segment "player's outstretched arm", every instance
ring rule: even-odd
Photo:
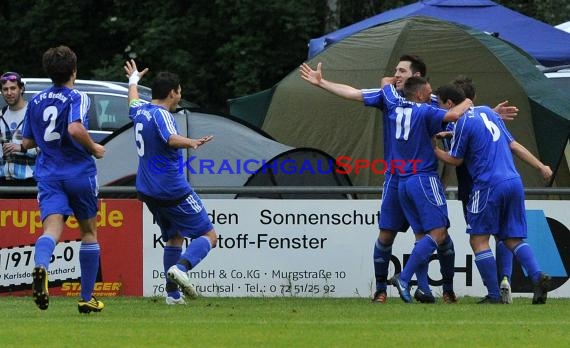
[[[518,114],[519,109],[515,106],[510,106],[508,100],[505,100],[497,105],[493,110],[499,115],[501,119],[505,121],[509,121],[514,120],[514,119]]]
[[[168,141],[168,145],[174,148],[189,148],[196,149],[202,145],[212,140],[213,136],[212,135],[204,136],[198,139],[193,139],[182,136],[177,134],[174,134],[169,137]]]
[[[329,81],[324,79],[322,73],[322,63],[318,62],[316,70],[313,70],[308,64],[304,63],[299,67],[300,74],[302,79],[308,82],[313,85],[324,89],[331,93],[349,100],[359,101],[363,101],[362,91],[348,85],[336,83]]]
[[[549,184],[552,178],[553,173],[550,167],[544,164],[527,149],[521,144],[516,141],[512,141],[510,144],[510,148],[513,153],[522,160],[533,167],[538,170],[545,183]]]
[[[124,68],[127,77],[129,81],[128,88],[128,102],[130,106],[132,100],[139,100],[138,88],[137,88],[139,80],[148,72],[148,68],[145,68],[143,71],[139,72],[135,62],[132,58],[130,61],[126,61]]]

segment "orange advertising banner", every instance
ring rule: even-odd
[[[98,240],[101,248],[100,265],[94,292],[95,297],[103,297],[124,295],[129,296],[142,296],[142,203],[137,200],[117,199],[100,199],[97,217],[97,228]],[[32,271],[34,264],[34,245],[38,237],[43,233],[38,204],[35,199],[0,199],[0,295],[31,295]],[[50,295],[73,296],[78,297],[80,292],[80,280],[79,253],[81,241],[77,220],[71,216],[66,222],[66,227],[62,236],[54,251],[48,271]]]

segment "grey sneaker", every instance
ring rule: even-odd
[[[168,278],[177,284],[181,289],[186,296],[190,299],[194,299],[198,297],[198,295],[196,291],[191,283],[187,273],[182,271],[175,265],[174,265],[168,269],[167,274]]]
[[[504,277],[500,284],[500,289],[501,299],[503,304],[512,304],[512,302],[511,287],[507,277]]]

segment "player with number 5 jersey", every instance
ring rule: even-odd
[[[139,100],[137,85],[140,78],[146,74],[148,68],[138,72],[134,59],[126,62],[124,68],[129,81],[129,116],[134,122],[134,138],[139,160],[136,182],[137,193],[140,199],[146,204],[161,232],[161,237],[165,244],[163,255],[163,264],[166,277],[166,304],[171,305],[186,304],[180,290],[189,298],[195,298],[197,294],[187,272],[197,266],[217,244],[217,235],[207,214],[203,203],[187,181],[183,171],[179,171],[183,148],[196,149],[211,140],[213,136],[205,136],[199,139],[190,139],[179,134],[173,114],[181,97],[180,77],[170,72],[159,72],[151,82],[152,96],[151,103],[144,103]],[[186,237],[193,239],[183,253],[181,248]]]
[[[179,172],[179,160],[182,156],[182,149],[165,146],[170,136],[179,133],[174,117],[169,111],[162,107],[152,103],[143,102],[139,100],[131,104],[129,117],[134,121],[135,143],[139,158],[139,162],[136,179],[137,191],[143,194],[157,199],[166,200],[176,199],[180,197],[186,197],[192,191],[186,177]]]

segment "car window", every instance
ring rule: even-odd
[[[121,96],[106,94],[91,93],[87,92],[91,99],[90,118],[94,117],[96,121],[90,119],[89,125],[90,129],[97,130],[115,130],[120,128],[131,121],[128,116],[128,108],[126,96]]]
[[[128,116],[128,109],[127,96],[92,92],[85,92],[91,98],[91,106],[88,115],[89,120],[88,125],[89,130],[95,130],[112,131],[120,128],[131,121]],[[29,101],[36,93],[34,92],[25,92],[24,98]],[[3,100],[1,100],[0,106],[4,106]]]

